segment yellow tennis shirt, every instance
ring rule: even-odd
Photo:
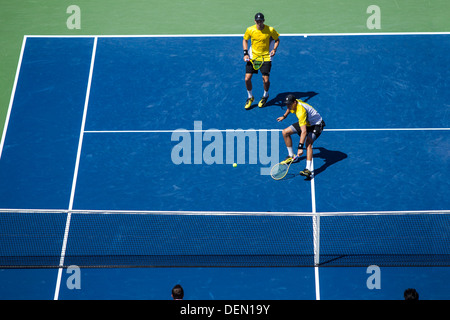
[[[299,121],[299,125],[301,126],[306,125],[306,126],[317,125],[321,123],[322,122],[322,118],[318,112],[311,106],[300,99],[297,99],[297,107],[295,111],[294,110],[290,110],[291,113],[295,113]]]
[[[272,27],[266,25],[262,30],[258,30],[256,24],[246,29],[244,36],[244,40],[251,40],[251,47],[253,55],[264,56],[264,60],[270,61],[270,43],[271,39],[277,40],[279,36],[278,32]]]

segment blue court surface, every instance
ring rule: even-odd
[[[25,37],[0,151],[0,299],[170,299],[170,289],[179,282],[185,289],[186,300],[297,299],[402,299],[405,288],[416,288],[422,299],[450,299],[450,181],[450,34],[396,34],[388,35],[284,35],[273,62],[269,102],[264,108],[245,109],[244,64],[241,51],[242,36],[145,36]],[[293,114],[281,123],[275,120],[286,111],[281,101],[290,92],[317,108],[327,125],[314,146],[314,178],[306,181],[299,173],[305,166],[305,157],[291,167],[285,179],[276,182],[269,175],[270,168],[288,154],[280,131],[297,120]],[[70,266],[80,266],[81,288],[69,288]],[[378,287],[370,287],[371,265],[380,266]],[[261,75],[252,77],[256,103],[262,94]]]

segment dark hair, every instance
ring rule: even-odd
[[[409,288],[404,291],[404,299],[407,300],[419,300],[419,296],[418,292],[414,289],[413,288]]]
[[[180,284],[178,284],[174,286],[172,290],[172,295],[173,299],[183,299],[184,295],[184,291]]]

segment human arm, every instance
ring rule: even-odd
[[[279,38],[275,40],[274,41],[274,45],[273,49],[270,53],[270,56],[273,57],[275,55],[280,42]]]
[[[244,61],[249,61],[250,59],[248,52],[248,39],[247,41],[244,37],[243,41],[243,45],[244,57]]]
[[[303,126],[300,126],[301,131],[299,143],[298,148],[297,156],[301,156],[302,155],[304,151],[303,150],[304,143],[306,142],[307,133],[307,129],[306,125],[301,125]]]
[[[280,122],[284,120],[289,115],[290,111],[291,110],[287,109],[284,115],[280,117],[277,118],[277,121]]]

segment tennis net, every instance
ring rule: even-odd
[[[90,211],[37,210],[0,210],[0,268],[55,268],[76,265],[80,267],[290,267],[317,266],[450,266],[450,211],[433,211],[334,213],[237,212]]]

